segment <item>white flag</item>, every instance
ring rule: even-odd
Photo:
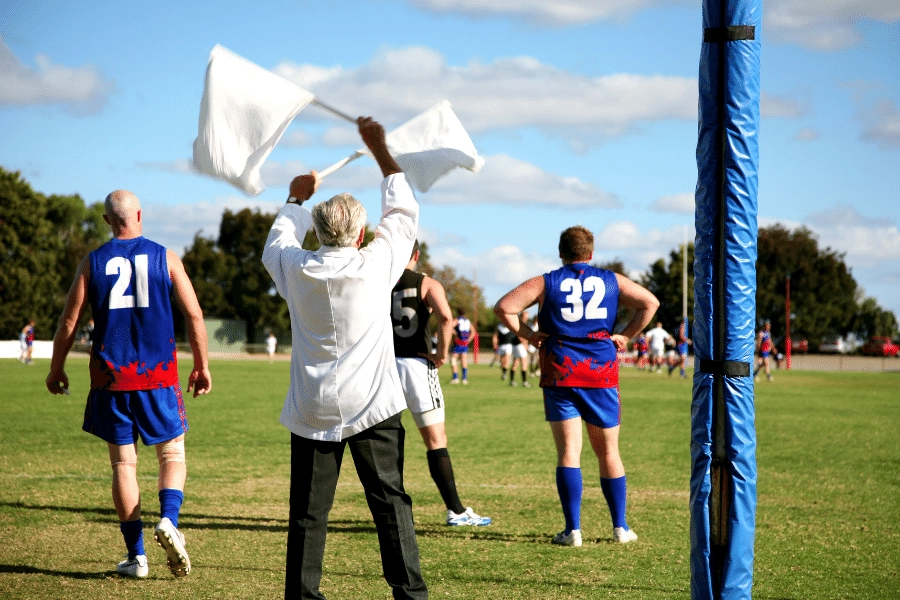
[[[421,192],[425,192],[441,177],[458,167],[464,168],[473,172],[478,172],[484,164],[484,159],[478,155],[476,148],[458,118],[452,110],[449,102],[444,100],[387,134],[386,139],[389,150],[406,175],[407,179]]]
[[[260,168],[295,116],[314,99],[314,95],[279,76],[237,55],[220,45],[216,45],[210,54],[201,106],[197,138],[193,147],[194,166],[202,172],[228,181],[248,194],[256,196],[265,189],[259,173]]]
[[[477,173],[484,164],[484,159],[479,156],[470,138],[452,109],[448,101],[444,100],[387,134],[386,141],[390,152],[406,175],[407,180],[421,192],[426,191],[440,178],[458,166]],[[319,177],[323,178],[359,157],[370,153],[367,148],[362,148],[354,154],[319,172]]]

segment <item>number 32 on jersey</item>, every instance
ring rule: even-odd
[[[564,300],[572,306],[560,308],[562,318],[568,322],[576,322],[582,319],[606,319],[608,312],[607,308],[600,306],[606,292],[605,284],[602,278],[594,276],[586,277],[583,284],[580,280],[572,278],[563,279],[560,283],[560,291],[568,293]],[[586,307],[583,299],[584,294],[593,292],[587,301]]]

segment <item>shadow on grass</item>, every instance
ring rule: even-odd
[[[19,502],[0,502],[0,508],[6,508],[30,510],[46,510],[79,514],[91,514],[108,516],[117,521],[115,508],[86,507],[62,506],[58,505],[32,505]],[[210,515],[187,512],[181,512],[180,519],[190,519],[247,523],[268,523],[281,520],[275,518]],[[206,525],[202,524],[187,523],[186,528],[214,528],[215,523]],[[159,517],[159,511],[142,510],[142,516],[147,517]],[[240,527],[255,528],[251,524]],[[270,526],[260,526],[261,530]],[[286,525],[280,526],[286,531]]]
[[[52,570],[33,567],[26,565],[14,565],[0,564],[0,573],[35,574],[70,578],[73,579],[106,579],[110,573],[85,572],[63,571]]]

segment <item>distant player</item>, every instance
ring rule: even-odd
[[[771,325],[770,321],[766,321],[764,325],[763,330],[758,333],[756,340],[756,348],[759,356],[757,366],[754,372],[754,380],[759,381],[759,371],[764,368],[767,380],[771,382],[773,378],[770,371],[769,358],[774,348],[771,333]]]
[[[537,347],[529,343],[528,346],[529,361],[528,368],[530,377],[540,377],[540,356]],[[533,331],[539,331],[539,319],[537,315],[535,315],[534,319],[528,323]]]
[[[634,344],[637,355],[637,366],[639,370],[645,370],[647,367],[647,357],[649,350],[649,345],[645,335],[642,331],[638,336]]]
[[[549,422],[558,453],[556,480],[566,527],[552,539],[552,543],[567,546],[581,546],[580,513],[583,483],[580,466],[582,443],[582,418],[586,423],[591,445],[598,459],[602,488],[612,519],[614,542],[625,543],[636,540],[637,536],[628,526],[626,520],[626,476],[618,448],[621,408],[619,393],[617,351],[648,324],[659,304],[651,292],[621,275],[589,265],[593,252],[593,234],[578,225],[565,230],[560,236],[559,253],[563,263],[561,268],[528,280],[505,295],[496,305],[495,312],[508,327],[541,349],[541,378],[546,418]],[[537,301],[541,331],[535,332],[519,320],[519,313]],[[621,334],[612,334],[619,303],[634,310],[634,315]]]
[[[416,240],[410,261],[392,292],[391,311],[394,350],[401,384],[410,412],[427,448],[426,455],[430,473],[445,503],[447,511],[447,525],[456,526],[464,525],[483,526],[491,523],[491,518],[480,516],[460,502],[447,446],[444,400],[438,376],[438,369],[446,360],[453,327],[452,313],[442,285],[434,279],[415,271],[419,257],[419,244]],[[437,343],[432,354],[427,344],[427,325],[432,312],[438,316]]]
[[[661,367],[666,361],[666,344],[670,342],[672,338],[669,334],[662,326],[662,322],[657,322],[656,327],[650,330],[646,334],[646,338],[650,351],[650,361],[651,371],[655,366],[657,374],[661,373]]]
[[[25,326],[20,333],[20,342],[21,352],[19,360],[23,363],[30,365],[34,364],[32,359],[33,351],[33,346],[35,335],[35,322],[32,318]]]
[[[172,251],[142,237],[142,211],[136,195],[121,189],[106,196],[104,218],[112,228],[114,238],[87,256],[79,266],[55,335],[51,368],[45,383],[51,394],[67,393],[69,381],[64,369],[65,359],[75,341],[77,322],[89,302],[96,321],[89,366],[91,380],[82,429],[106,441],[112,470],[112,495],[128,555],[115,569],[122,577],[147,578],[149,565],[144,551],[140,491],[137,476],[137,439],[155,447],[159,465],[158,490],[161,518],[154,532],[158,544],[165,550],[170,571],[179,578],[192,571],[182,532],[177,529],[186,475],[184,439],[188,426],[179,380],[171,299],[183,312],[194,360],[187,391],[194,387],[194,396],[207,393],[212,387],[207,358],[207,339],[202,313],[190,281],[178,256]]]
[[[496,327],[492,337],[492,344],[495,349],[496,356],[499,356],[501,371],[501,380],[506,380],[512,351],[512,341],[516,336],[504,324],[500,323]]]
[[[266,348],[270,364],[274,361],[274,358],[277,347],[277,339],[274,333],[270,332],[267,338],[266,343]]]
[[[511,350],[510,379],[509,386],[514,387],[517,385],[515,381],[515,375],[517,365],[521,375],[522,387],[532,387],[528,380],[527,366],[529,341],[513,334],[511,345]],[[528,324],[528,313],[524,312],[518,316],[522,323]]]
[[[678,358],[674,363],[669,365],[669,375],[671,375],[675,368],[680,367],[680,378],[686,379],[686,363],[688,351],[688,346],[692,344],[692,340],[687,335],[687,322],[682,320],[676,332],[676,347]]]
[[[462,378],[461,380],[463,385],[468,385],[467,372],[467,361],[468,347],[472,339],[473,333],[471,323],[466,317],[463,309],[459,309],[456,323],[453,328],[453,344],[451,350],[451,363],[452,375],[451,384],[459,384],[459,363],[461,363]]]

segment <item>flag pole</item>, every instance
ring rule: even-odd
[[[314,98],[311,103],[335,115],[352,123],[357,123],[357,119],[329,105],[324,103],[317,98]]]
[[[338,162],[317,173],[317,176],[320,180],[327,176],[354,160],[366,154],[362,151],[358,151],[350,156],[345,158]]]

